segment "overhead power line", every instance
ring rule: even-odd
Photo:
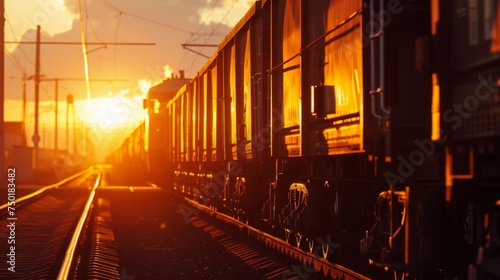
[[[126,15],[143,21],[148,22],[165,27],[176,30],[180,32],[186,33],[192,35],[204,36],[207,35],[212,36],[215,34],[202,33],[195,32],[176,26],[157,21],[149,18],[138,15],[125,11],[122,10],[116,6],[104,0],[99,0],[98,2],[103,5],[110,9],[117,11],[118,13]],[[219,35],[223,35],[221,34],[216,34]]]
[[[104,46],[109,45],[122,45],[141,46],[151,46],[155,45],[155,43],[145,42],[85,42],[85,45],[100,45]],[[59,42],[53,41],[51,42],[41,42],[38,44],[55,45],[82,45],[82,42]],[[7,41],[3,43],[6,44],[37,44],[37,42],[29,41],[23,41],[17,42],[11,41]]]
[[[192,52],[198,55],[206,58],[210,58],[210,57],[200,52],[194,50],[189,47],[218,47],[218,45],[212,44],[181,44],[181,45],[183,48],[184,49]]]

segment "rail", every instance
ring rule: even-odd
[[[88,172],[92,172],[94,168],[95,167],[90,167],[86,169],[67,178],[57,183],[43,187],[36,191],[15,200],[15,204],[17,205],[21,202],[34,198],[40,195],[46,191],[55,188],[57,188],[66,183],[77,178],[78,177]],[[8,206],[8,202],[0,206],[0,211],[1,211],[5,210]]]
[[[57,278],[63,280],[68,279],[69,274],[74,263],[74,259],[75,253],[79,240],[84,228],[90,209],[92,206],[95,195],[96,188],[100,185],[101,176],[103,171],[102,166],[99,166],[100,170],[97,178],[92,188],[88,199],[85,205],[82,215],[79,220],[76,227],[67,250]]]
[[[183,199],[197,209],[211,214],[219,219],[237,226],[241,229],[245,229],[250,233],[254,234],[258,239],[263,241],[267,244],[273,244],[273,247],[282,249],[288,250],[289,255],[293,256],[297,259],[302,260],[307,260],[310,264],[312,259],[314,262],[316,271],[323,271],[325,274],[329,271],[334,275],[333,273],[341,274],[342,279],[347,280],[370,280],[371,278],[365,276],[343,266],[328,261],[311,253],[308,253],[299,248],[292,246],[283,240],[269,234],[251,226],[223,213],[218,212],[211,208],[200,204],[193,200],[186,198]]]

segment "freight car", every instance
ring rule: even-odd
[[[160,166],[162,176],[174,190],[268,231],[305,250],[318,246],[332,249],[325,256],[333,261],[352,260],[362,256],[372,265],[394,271],[395,275],[407,279],[496,279],[500,277],[498,253],[500,249],[500,163],[499,159],[500,111],[498,88],[500,53],[499,1],[404,0],[344,0],[340,1],[258,0],[221,43],[207,63],[187,85],[183,86],[164,108],[166,122],[152,126],[162,129],[166,157]],[[330,240],[330,245],[318,244],[318,240]]]
[[[184,71],[180,71],[178,76],[174,76],[166,79],[161,83],[150,88],[146,97],[143,101],[143,108],[147,110],[145,119],[122,143],[112,154],[108,156],[107,162],[112,163],[118,168],[127,170],[134,173],[149,177],[149,179],[160,183],[165,182],[163,174],[166,167],[166,143],[164,139],[166,138],[167,122],[165,111],[166,104],[177,92],[183,85],[187,84],[190,80],[184,76]]]
[[[439,221],[436,217],[430,220],[440,224],[425,229],[439,230],[441,239],[435,238],[434,244],[444,249],[440,255],[442,262],[448,264],[449,278],[454,275],[469,275],[470,279],[500,279],[500,259],[498,253],[500,249],[500,172],[500,96],[499,92],[500,76],[500,2],[491,0],[479,1],[459,1],[441,0],[436,20],[434,69],[437,79],[433,79],[433,140],[437,143],[443,143],[440,153],[444,161],[440,170],[442,175],[439,187],[444,193],[436,203],[440,204],[444,213]],[[434,216],[434,213],[427,212],[420,216]],[[466,268],[464,263],[470,264]]]
[[[178,75],[166,80],[150,89],[144,103],[144,108],[147,109],[146,128],[146,137],[145,146],[147,158],[146,160],[148,173],[150,177],[159,183],[165,182],[164,170],[168,168],[166,158],[166,138],[168,130],[167,122],[166,105],[176,94],[179,89],[191,80],[184,76],[184,71],[180,71]]]
[[[126,172],[125,174],[132,172],[136,173],[140,177],[144,178],[147,173],[147,156],[145,147],[146,129],[144,120],[140,125],[135,128],[129,136],[125,138],[121,144],[106,158],[106,162],[113,165],[114,167]]]

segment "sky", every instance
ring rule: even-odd
[[[86,42],[131,43],[153,43],[153,46],[110,45],[104,46],[90,45],[86,48],[90,83],[90,103],[85,82],[85,63],[81,45],[40,45],[40,72],[45,80],[40,83],[40,117],[41,147],[53,148],[55,115],[55,79],[61,79],[58,83],[58,116],[60,149],[64,149],[64,127],[66,120],[66,95],[74,94],[76,118],[87,126],[111,133],[118,131],[126,133],[138,125],[143,118],[142,100],[150,86],[161,82],[165,76],[166,68],[171,69],[175,75],[181,70],[185,71],[187,77],[193,77],[208,59],[182,48],[181,44],[218,44],[255,1],[247,0],[39,0],[5,0],[6,11],[5,38],[6,43],[5,64],[5,121],[22,121],[23,76],[32,77],[35,73],[35,46],[31,44],[18,44],[14,42],[34,42],[36,38],[36,26],[41,25],[41,42],[82,42],[82,35]],[[32,145],[31,139],[34,123],[34,79],[28,79],[26,86],[27,108],[27,131],[28,145]],[[195,51],[210,56],[216,49],[212,47],[191,47]],[[82,79],[79,81],[70,81],[65,79]]]

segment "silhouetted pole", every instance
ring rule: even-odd
[[[58,79],[55,79],[55,137],[54,148],[57,153],[58,147]]]
[[[35,78],[35,74],[28,77],[26,73],[24,71],[23,76],[23,113],[22,111],[23,116],[22,120],[23,124],[23,133],[22,146],[27,146],[27,141],[28,143],[27,136],[27,126],[26,115],[27,109],[26,111],[27,99],[27,88],[26,90],[27,85],[27,81],[29,81]],[[42,77],[43,75],[39,76]]]
[[[76,128],[76,122],[75,113],[74,102],[72,105],[72,111],[73,129],[73,153],[75,153],[77,152],[76,143],[77,139]]]
[[[34,148],[34,169],[38,168],[39,150],[39,143],[40,139],[39,132],[39,95],[40,73],[40,24],[37,27],[37,34],[36,39],[37,43],[36,48],[35,76],[35,125],[33,138]]]
[[[26,88],[27,78],[26,73],[23,73],[23,100],[22,123],[22,129],[23,137],[25,137],[26,133]],[[23,145],[27,145],[26,144],[23,140]]]
[[[67,94],[67,98],[66,115],[66,146],[67,152],[68,154],[70,150],[69,147],[69,109],[71,105],[73,108],[73,112],[74,114],[73,99],[73,95],[69,94],[68,96]]]
[[[1,101],[0,108],[0,150],[1,154],[0,159],[0,181],[3,186],[4,182],[4,166],[5,158],[4,153],[5,155],[4,148],[4,139],[5,135],[4,130],[4,102],[5,98],[4,85],[4,42],[5,41],[4,34],[5,19],[4,15],[5,11],[5,7],[4,0],[0,0],[0,11],[2,23],[0,34],[0,49],[1,53],[0,58],[0,97]]]
[[[68,130],[69,124],[69,109],[70,99],[70,95],[67,95],[67,99],[66,114],[66,149],[68,154],[69,152],[69,128]]]

